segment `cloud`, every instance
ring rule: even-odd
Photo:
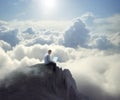
[[[1,20],[0,29],[0,39],[4,41],[5,42],[9,43],[12,47],[20,43],[26,45],[30,45],[28,46],[36,44],[43,44],[41,45],[47,44],[58,43],[59,38],[58,34],[60,33],[53,31],[48,30],[50,29],[33,28],[32,25],[33,24],[32,22],[30,26],[29,24],[29,27],[26,26],[27,22],[24,26],[24,28],[20,26],[24,24],[20,24],[23,23],[21,22],[22,23],[19,22],[20,25],[16,25],[18,26],[15,28],[13,27],[14,25],[12,27],[11,23],[8,23],[3,21],[3,23]],[[37,25],[36,26],[37,28]]]
[[[2,48],[0,48],[0,79],[2,79],[12,70],[17,66],[17,62],[15,60],[11,60],[9,56],[6,54]]]
[[[95,35],[91,37],[91,41],[89,46],[92,46],[90,47],[102,50],[113,49],[114,47],[113,42],[112,44],[111,40],[108,40],[110,39],[106,36],[102,34],[97,35],[99,34]]]
[[[6,21],[0,20],[0,26],[7,25],[8,23]]]
[[[49,37],[50,38],[46,37],[40,37],[42,36],[38,37],[40,36],[36,37],[38,36],[34,37],[33,39],[26,40],[28,41],[23,41],[23,44],[29,46],[36,44],[42,44],[40,45],[50,44],[54,43],[54,39],[52,39]]]
[[[1,66],[4,66],[0,68],[1,74],[1,79],[7,75],[15,69],[24,68],[24,66],[29,66],[33,64],[40,63],[41,63],[44,56],[48,49],[52,49],[53,51],[53,56],[58,56],[59,60],[59,62],[57,63],[59,67],[70,69],[71,72],[76,81],[80,92],[96,100],[102,99],[103,100],[110,100],[114,99],[119,100],[120,91],[119,88],[120,81],[118,75],[119,77],[119,64],[120,66],[119,60],[120,56],[119,54],[109,55],[105,55],[105,53],[104,51],[84,48],[74,49],[75,48],[70,48],[58,45],[35,45],[31,46],[17,45],[17,46],[12,49],[14,50],[7,51],[7,53],[4,52],[4,50],[0,49],[1,59],[0,57],[0,62]]]
[[[110,34],[111,32],[111,34],[114,33],[120,32],[120,27],[119,29],[120,23],[120,14],[116,14],[114,15],[109,17],[103,18],[98,18],[94,19],[93,30],[96,32],[101,32],[104,33],[102,32]]]
[[[35,59],[36,58],[31,58],[31,59],[27,57],[22,58],[24,59],[18,60],[13,58],[8,55],[10,54],[7,54],[0,46],[0,80],[4,79],[7,75],[9,75],[12,71],[21,67],[29,66],[34,64],[39,63],[39,60]]]
[[[114,35],[111,35],[110,38],[111,41],[115,46],[120,47],[120,32],[116,32],[118,33],[114,33]]]
[[[39,44],[43,45],[48,44],[48,45],[53,44],[58,44],[59,37],[59,33],[58,33],[54,31],[45,30],[41,30],[36,32],[32,32],[32,34],[27,33],[29,34],[25,33],[23,34],[22,37],[24,41],[21,41],[21,45],[22,44],[30,46],[35,44]]]
[[[113,16],[111,17],[112,19],[107,18],[103,19],[99,22],[100,18],[99,20],[95,18],[93,24],[97,26],[93,27],[99,32],[97,33],[93,30],[89,30],[87,27],[87,22],[85,25],[80,19],[76,19],[71,26],[69,24],[67,29],[63,32],[58,32],[51,30],[47,29],[47,27],[42,28],[35,22],[22,22],[22,21],[17,23],[15,22],[11,25],[12,22],[8,22],[0,21],[0,79],[2,79],[11,72],[16,69],[19,70],[19,68],[24,68],[24,66],[29,66],[33,64],[40,63],[42,63],[43,58],[48,49],[52,49],[53,51],[53,56],[58,56],[58,66],[62,67],[63,69],[66,68],[70,69],[72,74],[76,81],[80,92],[90,97],[94,100],[119,100],[120,98],[120,91],[119,87],[120,81],[118,75],[119,77],[119,68],[120,70],[119,64],[120,66],[119,60],[120,56],[119,52],[120,48],[120,36],[118,28],[113,27],[112,24],[108,25],[107,22],[109,21],[114,24],[117,25],[119,24],[117,22],[113,20],[116,17],[118,22],[119,14],[118,17]],[[112,29],[111,34],[108,34],[107,30],[107,26],[108,27]],[[116,30],[118,32],[116,32],[112,30]],[[106,22],[104,21],[109,20]]]
[[[93,21],[95,20],[95,16],[92,12],[88,12],[84,14],[79,18],[84,22],[85,22],[88,26],[93,25]]]
[[[12,50],[6,53],[1,49],[2,58],[5,58],[2,60],[0,60],[3,67],[4,66],[12,65],[14,69],[17,68],[23,67],[24,68],[23,66],[28,66],[33,64],[42,62],[42,60],[44,56],[48,49],[52,49],[53,51],[53,56],[58,56],[59,60],[58,66],[64,68],[62,69],[66,68],[70,69],[73,76],[76,80],[77,84],[78,87],[80,92],[92,98],[92,99],[99,100],[100,98],[103,100],[110,100],[114,99],[119,100],[120,91],[119,88],[120,81],[119,78],[119,64],[120,66],[119,60],[120,56],[119,54],[109,55],[105,55],[105,52],[100,50],[93,50],[85,48],[73,49],[75,48],[67,48],[63,46],[55,45],[36,45],[28,47],[23,45],[18,45]],[[5,72],[6,69],[5,69],[1,71],[4,72]],[[7,70],[10,70],[9,67],[7,67]],[[39,60],[40,58],[40,62]]]
[[[5,22],[1,22],[3,23],[0,23],[0,40],[2,40],[8,43],[12,46],[14,46],[19,43],[20,39],[19,41],[18,35],[18,31],[19,33],[18,29],[9,29],[8,24],[7,26]]]
[[[31,46],[35,44],[39,44],[46,45],[44,44],[50,45],[52,44],[63,45],[67,47],[75,48],[79,47],[88,48],[104,50],[112,49],[116,49],[116,52],[118,51],[117,49],[119,49],[118,45],[117,45],[111,41],[113,41],[113,38],[115,33],[111,35],[111,36],[104,32],[103,31],[101,36],[100,33],[96,33],[92,30],[89,30],[87,27],[88,24],[83,23],[81,19],[79,18],[77,19],[75,19],[71,26],[67,26],[69,27],[65,30],[67,31],[61,32],[53,31],[46,28],[47,29],[41,29],[41,27],[38,28],[38,23],[34,22],[27,22],[23,24],[23,22],[17,22],[20,24],[16,26],[19,28],[14,28],[12,27],[16,25],[11,26],[11,21],[10,23],[4,22],[1,21],[2,25],[1,30],[1,34],[5,33],[4,35],[0,35],[2,36],[1,39],[6,42],[10,44],[12,46],[14,46],[19,43],[20,44],[24,45]],[[89,13],[86,14],[82,16],[84,17],[89,16],[93,16],[93,14]],[[11,38],[12,36],[14,39],[14,41],[10,40]],[[3,25],[4,27],[2,30]],[[10,34],[5,34],[8,33]],[[97,19],[96,17],[95,19]],[[34,28],[33,26],[34,24]],[[15,31],[17,32],[14,32]]]
[[[26,29],[23,33],[35,34],[35,32],[34,28],[30,27]]]
[[[0,40],[0,47],[4,49],[6,51],[10,50],[11,49],[11,45],[9,43],[5,42],[2,40]]]
[[[67,47],[71,47],[75,48],[79,46],[84,47],[88,46],[87,45],[87,43],[89,39],[89,31],[86,27],[86,26],[80,19],[76,19],[72,26],[71,26],[65,31],[64,36],[64,43],[63,44]]]
[[[10,27],[15,28],[20,28],[18,29],[24,31],[28,28],[32,28],[31,27],[34,29],[36,30],[34,31],[43,30],[47,30],[45,29],[55,31],[60,31],[61,32],[65,30],[67,26],[68,27],[72,22],[70,21],[63,21],[59,20],[61,21],[56,20],[58,21],[52,20],[46,20],[48,21],[42,20],[43,21],[36,20],[38,21],[32,20],[21,21],[19,20],[12,20],[14,21],[9,21],[9,23],[8,23]]]
[[[73,50],[74,52],[74,50],[70,48],[66,48],[62,46],[56,45],[36,45],[38,44],[31,46],[18,45],[14,48],[13,49],[13,50],[7,52],[7,53],[12,59],[16,59],[20,61],[21,60],[25,57],[27,57],[31,59],[32,58],[34,58],[40,60],[41,63],[44,58],[45,53],[46,54],[49,49],[52,49],[53,51],[52,57],[53,56],[57,56],[59,58],[58,61],[59,62],[64,62],[68,61],[71,56],[72,58],[72,53],[70,56],[69,53],[71,53]]]
[[[62,62],[68,61],[70,56],[68,54],[70,51],[71,53],[73,49],[62,47],[64,46],[49,45],[51,46],[45,45],[36,45],[27,47],[27,46],[22,45],[18,45],[16,46],[12,49],[6,52],[0,47],[0,80],[2,80],[6,77],[10,75],[9,74],[15,70],[19,70],[19,68],[23,68],[24,70],[24,67],[28,67],[28,66],[44,62],[42,61],[44,57],[44,56],[47,52],[48,49],[52,49],[54,53],[53,52],[53,56],[58,56],[59,60],[57,61]],[[67,58],[66,56],[67,54]],[[61,52],[58,52],[59,51]]]
[[[118,83],[119,84],[120,84],[119,75],[119,68],[120,63],[118,59],[119,59],[120,55],[114,54],[116,55],[111,55],[107,56],[102,53],[98,50],[99,51],[87,50],[87,52],[84,48],[83,51],[81,48],[81,50],[76,52],[77,54],[78,55],[74,54],[77,56],[76,59],[70,61],[70,60],[66,63],[65,63],[61,66],[65,66],[65,68],[69,68],[73,74],[77,82],[78,87],[80,92],[87,95],[88,96],[92,98],[90,99],[96,100],[100,100],[98,99],[105,100],[119,100],[120,98],[120,91]],[[85,53],[84,57],[83,54],[81,53]]]
[[[91,36],[90,40],[88,44],[89,48],[94,49],[105,50],[107,52],[111,51],[111,54],[118,53],[120,53],[119,51],[120,49],[120,33],[119,32],[115,33],[113,35],[113,33],[108,35],[106,32],[106,34],[94,33],[95,34],[91,33],[90,37]]]

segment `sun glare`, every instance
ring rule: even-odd
[[[44,12],[45,13],[50,13],[54,12],[54,11],[56,8],[57,3],[56,0],[41,0],[41,3],[42,9]]]

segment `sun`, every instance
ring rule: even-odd
[[[56,8],[57,4],[57,1],[56,3],[57,0],[40,0],[41,2],[42,9],[44,12],[45,13],[53,13]]]
[[[56,0],[41,0],[41,2],[44,8],[47,9],[51,9],[55,8],[56,4]]]

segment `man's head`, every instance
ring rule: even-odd
[[[51,54],[52,52],[52,50],[48,50],[48,54]]]

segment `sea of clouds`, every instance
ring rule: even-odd
[[[94,100],[120,100],[120,77],[119,79],[120,71],[120,60],[119,62],[120,56],[120,31],[119,27],[120,23],[120,16],[119,14],[106,18],[97,18],[90,13],[88,13],[80,17],[74,19],[70,22],[73,23],[66,28],[66,26],[64,31],[50,30],[46,28],[42,28],[39,26],[40,22],[29,21],[25,22],[19,21],[14,22],[0,21],[0,79],[1,81],[14,70],[35,64],[39,63],[43,63],[43,58],[48,49],[54,50],[52,56],[58,56],[58,66],[63,68],[68,68],[71,72],[77,83],[80,92],[90,97]]]

